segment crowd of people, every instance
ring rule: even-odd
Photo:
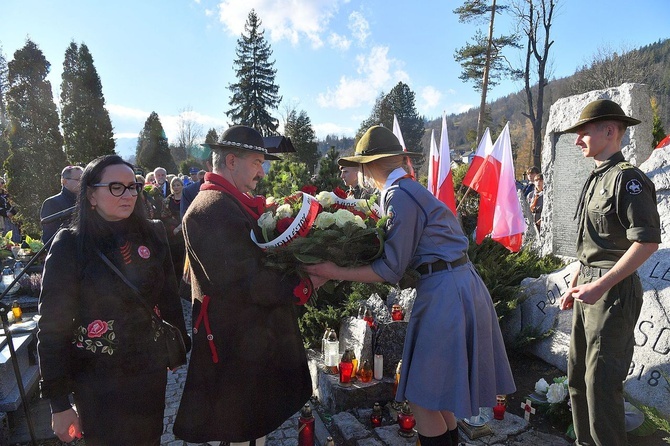
[[[177,327],[192,348],[185,386],[173,429],[176,437],[192,443],[215,442],[261,446],[266,436],[302,407],[312,394],[312,384],[295,309],[329,279],[397,284],[408,268],[417,272],[417,295],[407,329],[396,400],[410,402],[422,446],[449,446],[459,444],[456,420],[477,414],[480,407],[493,406],[497,395],[514,393],[515,385],[491,296],[467,255],[468,240],[454,214],[415,180],[408,159],[422,155],[404,151],[392,131],[373,125],[358,142],[354,155],[338,159],[342,178],[352,198],[377,189],[385,219],[386,239],[382,256],[365,267],[345,268],[328,262],[304,267],[300,274],[283,274],[264,265],[264,252],[249,238],[265,208],[265,198],[252,194],[264,174],[263,162],[279,158],[267,152],[261,134],[247,126],[234,126],[225,131],[218,143],[206,144],[212,152],[203,178],[171,176],[161,167],[141,178],[131,165],[115,155],[98,158],[84,168],[66,167],[61,174],[62,193],[45,201],[43,218],[61,214],[44,268],[38,339],[42,396],[51,400],[53,431],[67,443],[83,432],[88,445],[159,445],[163,427],[167,360],[162,334],[153,317],[138,304],[138,298],[159,317]],[[653,183],[638,169],[625,162],[619,148],[625,127],[639,123],[610,101],[598,101],[586,107],[576,125],[565,130],[578,133],[576,144],[597,166],[585,186],[576,215],[579,224],[578,253],[581,266],[560,303],[561,309],[575,306],[568,375],[577,445],[625,445],[622,387],[634,345],[632,334],[641,304],[641,289],[635,270],[655,251],[661,236]],[[537,225],[542,207],[543,178],[539,170],[528,172],[532,185],[527,197]],[[188,337],[180,304],[178,282],[183,277],[190,285],[194,323]],[[603,219],[601,206],[609,199],[620,205]]]

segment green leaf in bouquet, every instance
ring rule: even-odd
[[[322,258],[315,256],[308,255],[300,253],[293,253],[293,255],[296,259],[302,263],[309,264],[313,264],[320,263],[324,261]]]
[[[320,290],[323,290],[325,293],[332,294],[334,293],[338,282],[333,280],[329,280],[320,287]]]

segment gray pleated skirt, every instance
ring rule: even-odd
[[[516,390],[496,314],[489,292],[472,264],[468,263],[450,270],[445,270],[423,277],[417,287],[417,296],[408,326],[404,347],[400,381],[396,396],[397,401],[407,400],[429,410],[447,410],[462,418],[478,414],[480,407],[495,406],[497,394],[511,394]]]

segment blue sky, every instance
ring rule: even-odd
[[[235,81],[233,66],[236,45],[250,9],[255,8],[274,52],[276,80],[284,100],[274,115],[280,119],[288,106],[307,111],[319,138],[329,134],[353,136],[363,119],[369,115],[376,97],[403,80],[416,94],[417,111],[429,118],[464,111],[479,104],[479,94],[459,79],[460,65],[454,61],[454,51],[468,42],[477,25],[460,24],[452,10],[463,3],[455,0],[249,0],[0,0],[0,44],[8,62],[29,36],[40,48],[51,65],[50,79],[56,100],[59,95],[64,52],[71,41],[86,44],[93,55],[121,154],[125,156],[134,152],[134,141],[151,111],[157,111],[169,139],[174,139],[180,113],[186,112],[206,130],[226,128],[230,83]],[[552,72],[555,77],[567,76],[586,63],[599,48],[633,49],[670,36],[662,19],[670,14],[670,0],[640,0],[634,3],[620,0],[559,0],[553,29]],[[521,89],[520,83],[505,82],[489,92],[490,100]],[[496,34],[513,32],[510,19],[503,16],[496,20]],[[519,64],[523,54],[509,51],[508,58]]]

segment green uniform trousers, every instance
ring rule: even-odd
[[[635,273],[620,282],[607,292],[593,306],[576,301],[574,306],[571,339],[568,362],[568,382],[576,440],[575,445],[584,446],[627,446],[627,436],[625,431],[623,383],[627,375],[632,358],[634,345],[634,328],[640,313],[642,302],[642,288],[638,275]],[[578,284],[588,283],[597,278],[584,276],[580,273]]]

